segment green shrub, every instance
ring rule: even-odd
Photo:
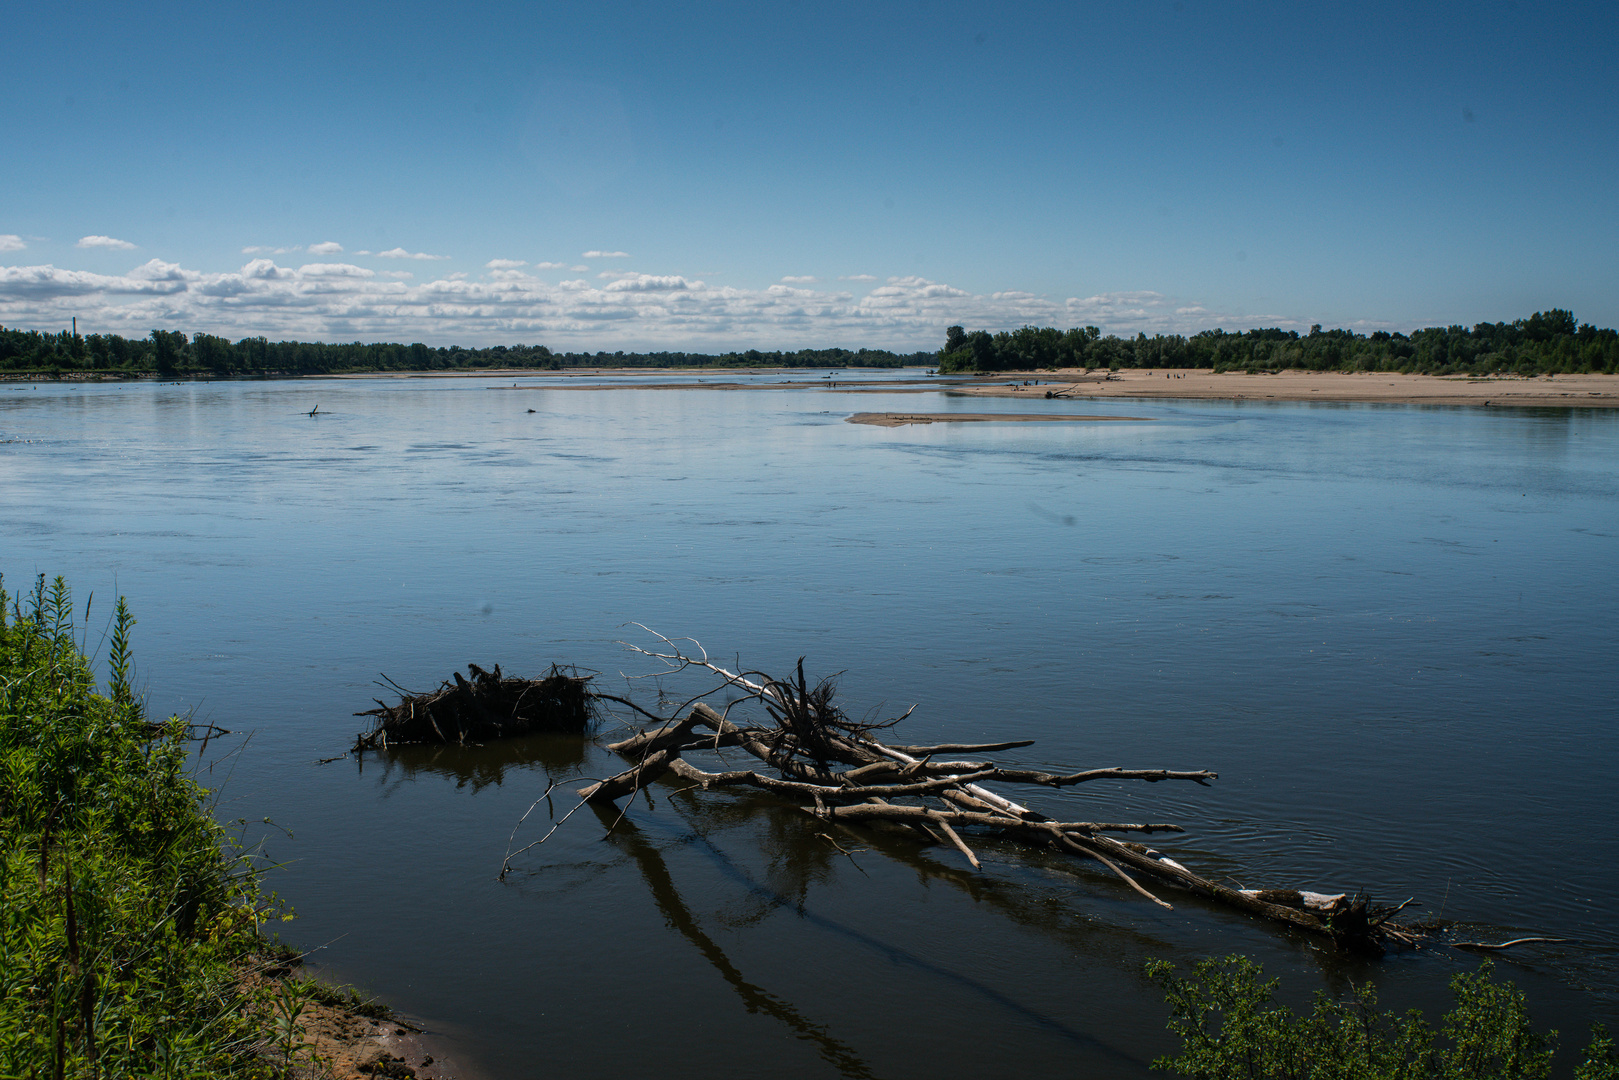
[[[1272,1001],[1279,980],[1264,981],[1261,966],[1240,955],[1196,963],[1191,978],[1179,978],[1172,963],[1150,960],[1146,973],[1164,990],[1171,1012],[1168,1028],[1183,1040],[1180,1056],[1160,1058],[1153,1067],[1204,1080],[1532,1080],[1549,1076],[1557,1033],[1539,1034],[1531,1026],[1522,992],[1510,982],[1494,982],[1488,960],[1474,973],[1460,973],[1450,982],[1456,1005],[1442,1020],[1439,1038],[1416,1009],[1402,1015],[1380,1012],[1371,986],[1354,987],[1348,998],[1340,1001],[1318,992],[1312,1009],[1302,1016]],[[1598,1024],[1583,1061],[1574,1069],[1577,1080],[1619,1080],[1619,1060],[1606,1031]]]
[[[108,695],[98,694],[89,662],[75,641],[70,593],[60,577],[47,588],[42,576],[29,597],[10,598],[0,582],[0,1076],[254,1076],[266,1067],[258,1053],[258,1024],[239,984],[242,960],[263,944],[257,928],[268,912],[252,865],[208,812],[207,795],[189,773],[184,721],[149,722],[130,688],[129,632],[135,622],[120,599],[113,629]]]

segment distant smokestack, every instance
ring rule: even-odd
[[[74,337],[77,337],[76,326],[76,317],[73,317],[72,322],[72,332]]]

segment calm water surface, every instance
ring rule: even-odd
[[[331,971],[422,1017],[490,1075],[709,1075],[755,1059],[781,1077],[990,1075],[1137,1076],[1172,1046],[1142,962],[1245,951],[1285,978],[1291,998],[1374,978],[1387,1006],[1443,1006],[1446,980],[1477,960],[1445,948],[1365,964],[1174,893],[1161,911],[1082,864],[1028,861],[985,843],[982,875],[953,853],[874,836],[826,842],[811,819],[759,795],[657,791],[604,841],[605,822],[584,810],[502,884],[494,880],[513,825],[551,780],[623,767],[595,745],[552,739],[341,760],[381,675],[425,689],[468,661],[536,673],[555,660],[599,671],[610,690],[653,666],[619,646],[637,620],[759,669],[838,673],[851,711],[916,709],[906,741],[1038,738],[1011,758],[1032,766],[1213,768],[1216,785],[1094,785],[1029,800],[1064,817],[1178,821],[1188,831],[1159,845],[1185,863],[1247,886],[1363,889],[1462,922],[1466,938],[1554,935],[1579,941],[1499,956],[1543,1019],[1580,1045],[1590,1019],[1619,1023],[1619,813],[1610,775],[1619,754],[1619,413],[1242,402],[1038,402],[1043,410],[1151,418],[1135,423],[872,428],[843,422],[854,411],[1023,411],[1033,404],[910,394],[774,390],[573,390],[508,378],[0,388],[0,566],[14,590],[42,570],[95,595],[95,626],[121,591],[137,613],[136,654],[154,711],[195,710],[252,739],[209,761],[226,818],[271,818],[272,885],[300,914],[285,935]]]

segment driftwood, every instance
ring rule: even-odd
[[[835,705],[831,680],[809,684],[800,659],[794,678],[779,681],[756,672],[733,672],[714,664],[694,641],[696,656],[687,655],[670,639],[657,635],[672,651],[661,653],[628,647],[665,663],[671,671],[702,668],[723,680],[722,686],[765,708],[773,724],[742,726],[699,699],[680,717],[608,746],[631,762],[630,768],[578,789],[583,802],[605,810],[668,776],[699,790],[745,786],[772,793],[829,825],[846,827],[893,826],[955,849],[977,870],[982,865],[967,836],[982,833],[1014,846],[1055,851],[1097,862],[1136,892],[1166,909],[1172,906],[1141,882],[1181,889],[1217,903],[1333,941],[1346,948],[1378,953],[1391,944],[1416,945],[1423,931],[1391,921],[1402,908],[1373,905],[1366,897],[1293,890],[1239,890],[1202,876],[1148,846],[1112,835],[1183,831],[1175,824],[1055,820],[983,785],[991,783],[1061,788],[1098,780],[1187,781],[1205,785],[1218,777],[1211,771],[1105,768],[1059,773],[1000,766],[989,760],[933,760],[940,752],[982,755],[1031,745],[1029,741],[980,744],[890,745],[876,735],[905,717],[875,723],[852,720]],[[684,759],[685,753],[739,748],[769,767],[709,772]],[[504,879],[514,858],[542,841],[508,854],[500,875]]]
[[[503,676],[498,663],[491,672],[469,663],[470,680],[457,673],[429,694],[412,694],[400,688],[401,700],[393,706],[377,699],[378,708],[353,714],[376,717],[372,730],[357,735],[353,751],[409,744],[467,744],[538,732],[585,733],[597,713],[589,678],[553,665],[547,675],[535,680]]]
[[[1466,942],[1454,942],[1449,944],[1454,948],[1472,950],[1502,950],[1526,943],[1568,943],[1571,939],[1536,936],[1529,936],[1498,943]]]

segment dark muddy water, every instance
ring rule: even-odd
[[[712,1075],[755,1062],[777,1076],[1140,1076],[1171,1044],[1142,962],[1245,951],[1283,977],[1291,998],[1374,978],[1387,1006],[1443,1006],[1447,979],[1477,960],[1443,948],[1367,964],[1175,894],[1164,912],[1083,865],[1030,862],[986,844],[981,875],[951,852],[872,835],[828,844],[811,819],[759,795],[657,791],[604,841],[604,822],[583,810],[502,884],[494,880],[514,824],[551,780],[621,767],[597,746],[557,738],[341,760],[381,674],[423,689],[469,661],[535,673],[554,660],[596,670],[611,688],[654,667],[616,644],[642,622],[755,668],[837,673],[851,711],[916,709],[905,741],[1038,738],[1009,758],[1037,767],[1125,765],[1217,770],[1215,786],[1094,785],[1030,800],[1065,817],[1177,821],[1188,830],[1159,845],[1185,863],[1250,886],[1300,886],[1416,898],[1478,939],[1544,934],[1578,942],[1513,950],[1496,963],[1526,988],[1535,1014],[1581,1045],[1590,1019],[1619,1020],[1619,813],[1610,778],[1619,749],[1619,413],[1308,404],[1041,401],[1049,409],[1153,418],[1139,423],[872,428],[843,422],[854,411],[1025,411],[1030,403],[815,391],[565,391],[511,378],[0,388],[0,566],[14,590],[38,572],[67,575],[99,628],[116,590],[137,612],[136,658],[154,710],[186,710],[253,737],[208,760],[225,818],[272,818],[270,883],[300,914],[283,933],[324,965],[446,1032],[463,1058],[493,1075]],[[518,836],[541,835],[543,806]]]

